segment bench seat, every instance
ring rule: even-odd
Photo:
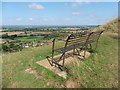
[[[64,48],[55,49],[54,51],[61,53],[63,53],[65,51],[69,51],[74,49],[75,47],[75,49],[81,46],[84,46],[85,45],[85,41],[84,43],[79,43],[68,46]],[[94,43],[92,42],[96,42],[94,40],[90,40],[86,42],[86,46],[88,44]]]

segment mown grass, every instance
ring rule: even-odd
[[[109,37],[109,34],[104,33],[101,37],[99,42],[98,49],[87,59],[82,60],[84,61],[79,61],[67,66],[68,77],[67,80],[65,80],[57,75],[51,71],[35,63],[35,62],[46,58],[47,55],[51,56],[51,50],[52,44],[41,46],[42,47],[30,48],[24,49],[24,50],[19,52],[6,54],[2,56],[3,62],[3,87],[9,88],[13,87],[22,88],[57,88],[63,85],[66,87],[66,81],[70,79],[74,80],[77,84],[77,87],[82,88],[101,88],[99,87],[106,88],[117,87],[118,81],[118,41],[113,39]],[[28,67],[32,67],[44,78],[36,79],[34,75],[26,73],[25,74],[25,69],[30,68]],[[56,48],[58,47],[62,47],[64,43],[58,42],[56,46]]]

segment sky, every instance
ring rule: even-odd
[[[2,2],[2,24],[5,25],[100,25],[105,23],[113,19],[118,17],[118,3],[116,2]]]

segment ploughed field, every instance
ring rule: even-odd
[[[62,88],[66,87],[71,88],[71,87],[80,88],[110,88],[114,87],[117,88],[118,86],[118,39],[114,39],[109,36],[112,35],[112,34],[104,32],[101,36],[101,38],[100,38],[97,50],[94,51],[90,57],[81,61],[75,62],[77,63],[72,63],[69,65],[67,65],[67,67],[66,71],[68,75],[67,74],[67,79],[62,79],[64,78],[60,77],[51,71],[37,64],[36,61],[38,61],[46,58],[47,55],[51,55],[51,51],[52,43],[51,43],[48,45],[46,44],[42,46],[34,48],[26,48],[21,51],[13,53],[4,54],[1,56],[3,61],[3,84],[3,88],[49,88]],[[27,70],[28,68],[32,68],[35,72],[37,74],[30,74],[25,72],[26,68]],[[62,41],[58,41],[56,44],[57,47],[62,47],[63,45]],[[27,38],[22,38],[25,39]]]

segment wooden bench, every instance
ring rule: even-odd
[[[80,33],[76,33],[69,35],[67,39],[63,48],[61,48],[55,49],[55,38],[53,41],[52,51],[52,55],[51,59],[49,56],[46,57],[51,66],[53,66],[57,67],[61,70],[63,70],[64,65],[65,61],[65,58],[67,58],[73,55],[75,55],[75,51],[77,51],[77,55],[81,56],[80,53],[81,50],[77,49],[79,48],[80,48],[80,47],[85,49],[84,54],[83,58],[84,56],[85,58],[85,52],[89,44],[90,48],[92,48],[92,45],[91,44],[95,42],[96,42],[96,47],[97,49],[98,40],[103,31],[99,31],[97,32],[93,32],[84,34]],[[61,53],[61,56],[56,58],[54,56],[54,52],[58,52]],[[73,50],[72,53],[67,53],[72,50]],[[61,61],[62,61],[62,64],[58,63]]]

